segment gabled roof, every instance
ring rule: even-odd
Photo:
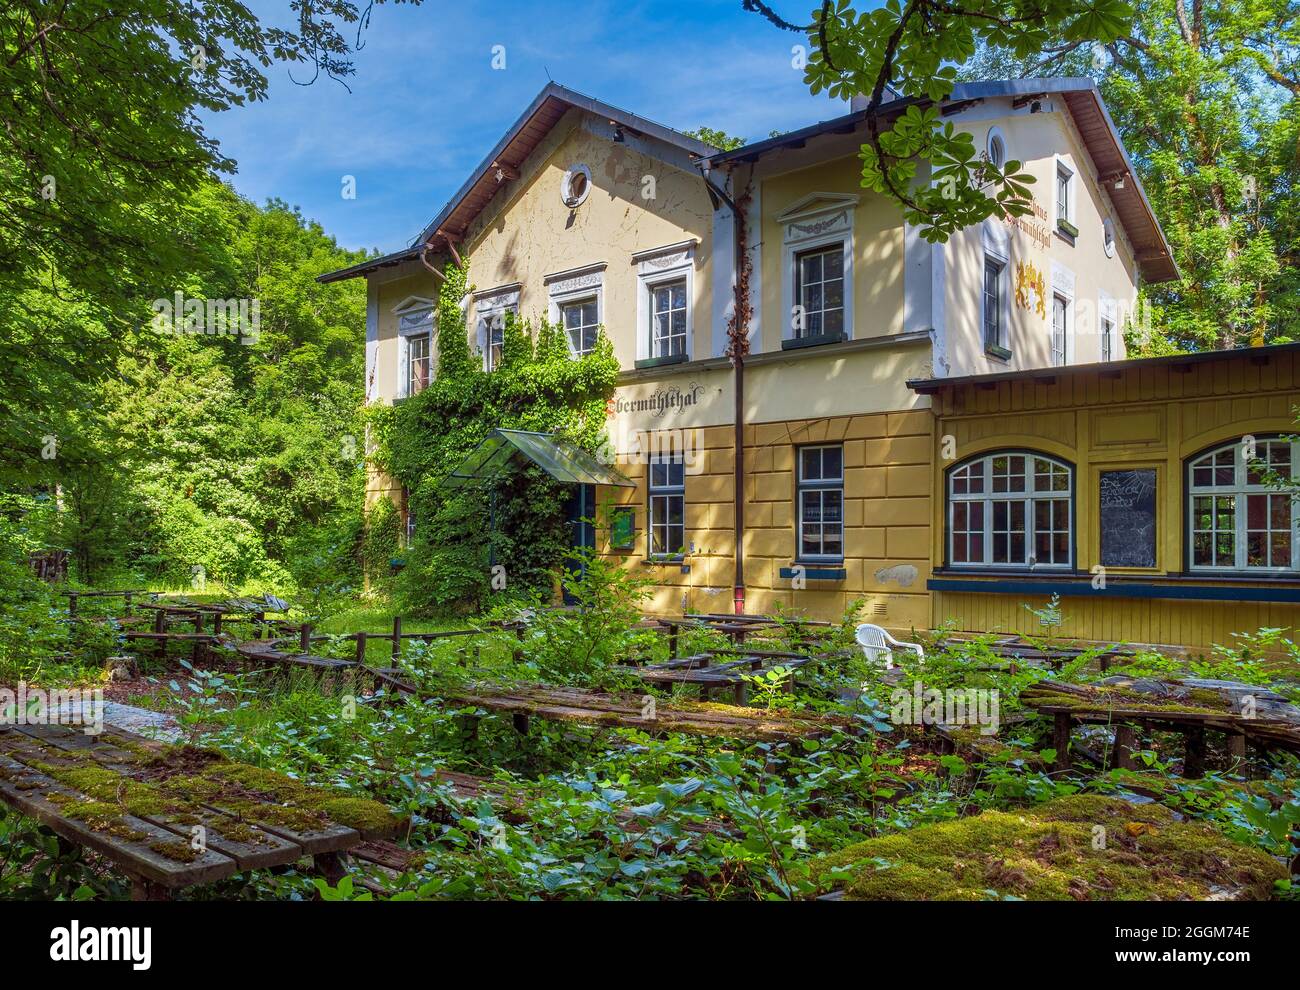
[[[1115,206],[1117,218],[1132,242],[1143,278],[1152,283],[1179,278],[1172,252],[1094,81],[1088,78],[1034,78],[1028,79],[984,81],[958,84],[943,104],[948,109],[967,102],[1000,97],[1029,101],[1038,96],[1060,96],[1072,115],[1076,127]],[[745,162],[753,162],[768,152],[787,147],[801,147],[810,139],[829,134],[851,133],[872,114],[864,109],[710,157],[710,168]],[[912,105],[927,105],[930,101],[919,97],[884,101],[875,113],[882,117],[893,117]],[[1122,189],[1114,184],[1123,179]]]
[[[418,258],[420,246],[429,242],[433,250],[445,249],[448,235],[458,239],[495,194],[499,186],[498,171],[505,176],[518,176],[520,167],[567,111],[573,108],[585,110],[637,134],[649,136],[679,148],[691,155],[705,159],[719,149],[670,128],[552,82],[547,84],[460,188],[408,248],[320,276],[316,280],[323,283],[338,282]]]

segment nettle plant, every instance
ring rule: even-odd
[[[461,300],[471,291],[466,258],[461,268],[449,263],[439,295],[436,316],[438,368],[429,387],[398,404],[372,409],[373,464],[399,481],[409,491],[410,507],[417,521],[413,543],[406,551],[406,565],[397,582],[398,597],[412,610],[468,613],[480,610],[493,593],[492,564],[502,565],[510,592],[548,589],[571,541],[563,512],[572,489],[556,483],[532,465],[501,475],[489,487],[449,489],[441,483],[448,471],[472,452],[496,428],[508,428],[557,434],[592,452],[599,450],[605,428],[607,404],[614,392],[619,367],[608,337],[601,331],[593,353],[572,357],[563,328],[540,318],[538,323],[507,317],[500,366],[488,373],[471,347]]]

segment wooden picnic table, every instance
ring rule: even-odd
[[[578,688],[531,684],[506,685],[486,682],[467,688],[453,688],[435,694],[447,700],[513,714],[516,728],[526,734],[530,717],[572,722],[595,726],[631,728],[654,732],[673,731],[691,734],[774,741],[828,734],[839,728],[852,728],[852,720],[833,715],[789,715],[743,707],[707,703],[654,701],[654,718],[646,718],[646,699]],[[236,651],[247,659],[311,668],[321,672],[352,672],[371,677],[395,691],[422,697],[435,695],[406,681],[404,671],[391,667],[375,667],[352,660],[319,657],[283,650],[276,641],[256,641],[237,644]],[[643,668],[628,668],[635,674]]]
[[[698,685],[706,698],[712,690],[730,689],[736,705],[744,704],[747,697],[747,678],[781,667],[790,670],[789,687],[794,688],[797,670],[811,663],[831,659],[835,654],[812,655],[782,651],[757,651],[745,650],[738,653],[706,651],[686,657],[674,657],[666,661],[631,665],[620,668],[649,683],[668,684],[681,683]]]
[[[395,833],[401,822],[386,813],[370,817],[358,828],[334,820],[345,794],[307,787],[285,777],[283,787],[310,802],[311,807],[285,802],[275,775],[230,762],[209,751],[172,747],[117,729],[90,736],[71,726],[0,725],[0,800],[49,827],[63,843],[87,848],[104,857],[132,881],[132,899],[168,899],[181,888],[216,881],[248,870],[290,864],[310,855],[317,870],[336,880],[345,868],[345,852],[366,840],[379,840]]]
[[[1245,758],[1247,740],[1263,748],[1300,752],[1300,721],[1264,712],[1248,715],[1232,708],[1233,701],[1225,695],[1223,702],[1212,706],[1206,698],[1181,700],[1176,697],[1147,696],[1105,685],[1081,685],[1045,680],[1022,689],[1019,700],[1029,709],[1053,719],[1053,745],[1057,753],[1057,770],[1070,768],[1069,747],[1073,723],[1114,725],[1114,765],[1122,769],[1132,769],[1138,748],[1134,725],[1147,730],[1155,728],[1183,735],[1185,748],[1183,777],[1194,779],[1203,776],[1207,753],[1206,730],[1224,733],[1229,755],[1235,759]],[[1262,694],[1268,693],[1266,688],[1256,688]]]

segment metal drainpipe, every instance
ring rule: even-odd
[[[733,492],[734,527],[734,566],[733,605],[735,614],[740,615],[745,613],[744,555],[743,541],[745,531],[744,494],[744,355],[738,352],[731,355],[734,371],[734,469]],[[732,273],[735,292],[734,304],[738,313],[741,309],[739,273],[741,245],[741,215],[734,201],[710,180],[708,167],[702,161],[697,163],[716,210],[720,198],[733,212],[733,250]]]

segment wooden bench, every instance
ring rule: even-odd
[[[310,856],[316,869],[335,881],[345,868],[344,853],[366,840],[379,840],[393,833],[396,826],[358,829],[335,822],[322,813],[300,809],[301,818],[286,826],[284,803],[260,797],[251,809],[228,788],[203,797],[180,799],[171,790],[159,791],[148,775],[159,757],[174,750],[161,743],[115,729],[93,737],[68,726],[0,725],[0,800],[50,828],[63,843],[93,849],[132,881],[132,899],[167,899],[184,887],[217,881],[241,872],[289,864]],[[92,786],[82,772],[96,769],[109,784]],[[212,761],[223,768],[230,765],[213,754]],[[86,793],[107,785],[112,793]],[[263,804],[267,810],[265,818],[258,811]],[[112,785],[112,773],[121,781]]]

